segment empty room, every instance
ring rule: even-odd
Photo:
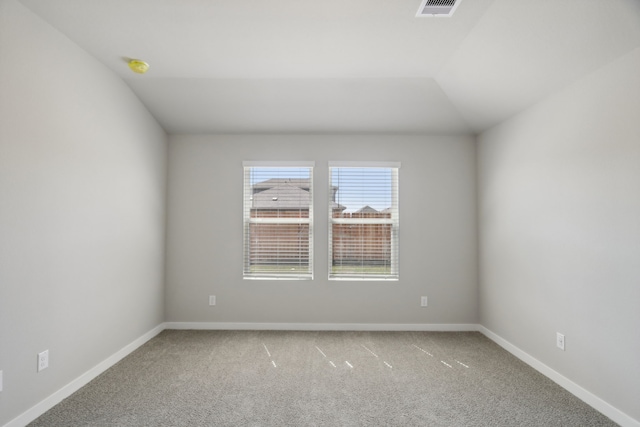
[[[628,426],[640,427],[640,0],[264,0],[0,0],[0,426]]]

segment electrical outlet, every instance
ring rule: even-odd
[[[3,390],[3,372],[4,371],[0,370],[0,392],[4,391]]]
[[[565,336],[562,334],[558,332],[557,335],[557,347],[564,351],[565,349]]]
[[[38,361],[37,370],[39,372],[49,367],[49,355],[48,350],[46,350],[38,354],[37,361]]]
[[[427,307],[428,305],[428,300],[427,296],[422,296],[421,299],[421,307]]]
[[[209,298],[209,305],[211,306],[215,306],[216,304],[216,296],[214,295],[210,295]]]

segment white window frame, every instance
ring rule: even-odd
[[[313,280],[313,177],[315,162],[304,161],[294,162],[245,161],[243,165],[243,190],[243,279],[258,280]],[[251,173],[254,168],[272,168],[276,169],[297,168],[309,168],[309,185],[310,201],[308,218],[256,218],[251,216],[253,189],[251,185]],[[263,272],[252,272],[250,256],[251,246],[251,235],[250,230],[252,224],[277,224],[308,225],[309,239],[308,243],[309,259],[308,271],[304,272],[297,271],[290,273],[284,270],[277,270],[271,273]]]
[[[357,280],[380,281],[399,281],[399,176],[400,162],[376,162],[330,161],[328,171],[328,253],[328,280]],[[391,169],[392,187],[391,218],[333,218],[334,190],[332,184],[333,171],[337,168],[374,168]],[[390,246],[390,272],[382,274],[368,273],[335,273],[333,266],[333,227],[336,224],[362,225],[371,224],[391,225]]]

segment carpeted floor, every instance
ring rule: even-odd
[[[280,331],[186,331],[166,330],[32,423],[31,427],[48,426],[335,426],[616,426],[613,422],[516,358],[479,333],[401,332],[302,332]]]

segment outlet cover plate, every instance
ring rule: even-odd
[[[557,335],[557,347],[564,351],[565,349],[565,335],[558,332]]]
[[[211,306],[215,306],[216,304],[216,296],[214,295],[210,295],[209,298],[209,305]]]
[[[427,307],[428,305],[428,297],[426,296],[422,296],[421,299],[421,307]]]
[[[38,359],[37,371],[39,372],[49,367],[49,355],[48,350],[46,350],[38,354],[37,361]]]

